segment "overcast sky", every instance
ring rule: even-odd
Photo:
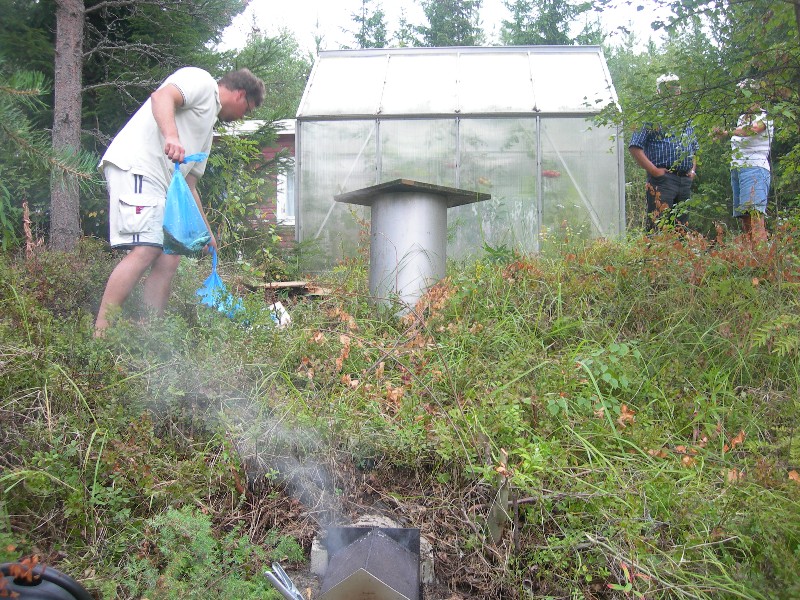
[[[352,17],[360,8],[361,0],[252,0],[244,13],[236,18],[231,26],[224,34],[222,49],[241,47],[254,22],[263,33],[273,34],[284,28],[293,32],[302,50],[314,53],[315,48],[315,32],[319,32],[323,37],[321,48],[331,50],[355,45],[351,31],[356,28]],[[643,44],[650,36],[658,39],[649,26],[655,15],[653,10],[638,10],[633,6],[606,11],[601,18],[606,30],[611,31],[620,25],[631,26]],[[385,12],[389,36],[396,30],[398,19],[404,9],[408,21],[413,24],[425,23],[424,13],[416,0],[375,0],[371,6],[381,6]],[[497,40],[502,21],[511,18],[501,0],[483,0],[481,13],[482,27],[491,43]],[[649,0],[641,0],[642,5],[649,5]],[[608,41],[613,44],[617,38],[613,37]]]

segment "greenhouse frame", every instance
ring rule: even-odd
[[[369,223],[369,208],[334,202],[335,196],[394,180],[404,179],[491,195],[491,199],[448,209],[447,221],[447,258],[465,259],[483,253],[487,248],[536,253],[561,228],[568,227],[572,238],[614,237],[625,231],[624,145],[620,126],[599,124],[595,119],[607,106],[619,111],[617,97],[600,46],[518,46],[506,47],[399,48],[322,51],[317,58],[297,113],[296,184],[296,233],[298,241],[317,246],[315,266],[326,267],[356,251],[360,233]]]

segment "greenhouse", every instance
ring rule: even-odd
[[[595,123],[595,118],[605,107],[619,105],[600,46],[520,46],[500,47],[407,48],[323,51],[317,58],[297,114],[296,165],[297,180],[296,239],[314,247],[317,266],[330,266],[335,260],[354,254],[361,232],[368,226],[370,208],[334,201],[337,196],[400,179],[472,192],[491,198],[453,207],[447,211],[447,257],[461,259],[483,252],[486,247],[536,253],[559,227],[568,226],[572,237],[594,238],[616,236],[624,231],[624,198],[623,141],[619,128]]]

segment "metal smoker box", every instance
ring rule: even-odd
[[[422,600],[420,577],[420,529],[404,529],[357,527],[329,528],[325,544],[328,550],[329,560],[321,588],[320,600]]]

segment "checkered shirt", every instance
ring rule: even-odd
[[[692,169],[694,156],[699,146],[692,124],[688,121],[680,135],[675,135],[673,131],[665,130],[650,123],[644,125],[636,132],[632,136],[629,147],[637,147],[643,149],[647,157],[656,167],[678,172],[685,173]]]

